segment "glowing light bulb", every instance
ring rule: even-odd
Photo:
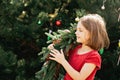
[[[120,47],[120,40],[119,38],[118,47]]]

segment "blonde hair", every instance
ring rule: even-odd
[[[87,44],[87,45],[96,50],[100,50],[100,49],[105,47],[108,48],[110,43],[108,35],[106,29],[106,25],[104,20],[100,15],[96,14],[90,14],[86,15],[82,17],[81,17],[79,22],[81,22],[81,23],[86,29],[87,30],[88,30],[90,34],[90,38]]]

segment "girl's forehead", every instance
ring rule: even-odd
[[[83,26],[80,21],[79,23],[78,21],[77,28],[82,28]]]

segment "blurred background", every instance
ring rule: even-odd
[[[96,13],[100,15],[105,19],[106,23],[106,25],[110,40],[110,45],[109,49],[104,49],[104,51],[101,55],[103,60],[101,70],[97,72],[95,80],[120,80],[120,65],[119,63],[120,59],[119,54],[120,56],[120,0],[0,0],[0,80],[37,80],[35,77],[35,73],[40,70],[44,62],[40,61],[40,56],[37,54],[41,51],[42,47],[49,45],[45,42],[48,41],[50,37],[47,36],[43,33],[47,32],[49,33],[53,31],[57,31],[59,29],[65,29],[69,28],[71,23],[73,23],[73,24],[78,22],[79,18],[86,14],[91,13]]]

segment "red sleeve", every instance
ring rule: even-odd
[[[85,61],[87,63],[92,63],[96,65],[99,70],[101,67],[101,57],[97,51],[93,51],[95,52],[90,53],[87,57]]]

